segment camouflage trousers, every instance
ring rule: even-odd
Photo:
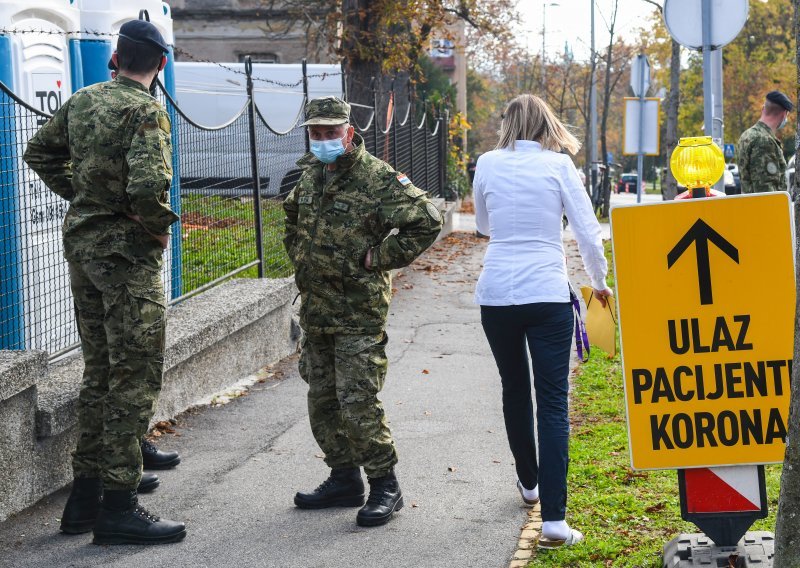
[[[385,352],[388,336],[383,332],[377,335],[323,334],[305,334],[299,364],[300,375],[309,384],[308,399],[309,416],[313,435],[325,455],[325,462],[331,469],[363,466],[367,476],[372,478],[385,476],[397,462],[395,447],[378,394],[383,387],[388,365]]]
[[[69,262],[71,285],[85,366],[78,404],[78,444],[73,456],[73,472],[75,477],[101,477],[106,489],[135,489],[140,481],[142,469],[140,442],[153,415],[161,387],[165,344],[165,300],[160,273],[116,256],[77,262]]]

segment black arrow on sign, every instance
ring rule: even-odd
[[[667,255],[668,268],[672,267],[688,248],[695,242],[700,299],[702,305],[713,304],[709,251],[709,241],[738,264],[739,260],[738,249],[729,242],[700,218],[694,224]]]

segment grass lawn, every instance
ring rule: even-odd
[[[567,521],[585,534],[586,540],[577,546],[555,551],[539,551],[528,567],[661,567],[661,557],[664,544],[682,532],[700,532],[693,524],[681,520],[676,471],[632,471],[630,467],[621,364],[619,356],[611,357],[593,348],[590,361],[578,367],[574,372],[571,411],[572,431],[571,435],[568,510]],[[781,466],[767,466],[766,471],[770,516],[756,523],[751,529],[774,531],[780,481]],[[614,275],[610,272],[608,282],[610,287],[614,287]],[[610,242],[606,242],[606,254],[610,257]]]
[[[187,293],[205,284],[257,259],[253,204],[253,199],[233,199],[216,196],[185,196],[182,201],[183,293]],[[281,277],[290,275],[292,271],[282,243],[283,233],[283,211],[279,200],[262,200],[262,220],[265,260],[265,276],[270,277]],[[235,277],[257,277],[257,267],[252,267]]]
[[[652,181],[646,181],[644,188],[645,193],[650,194],[661,194],[661,186],[660,183],[657,190],[656,188],[656,184]]]

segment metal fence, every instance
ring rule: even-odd
[[[172,119],[173,163],[174,177],[169,200],[181,219],[173,226],[171,244],[165,253],[163,277],[168,298],[174,304],[232,277],[279,277],[291,275],[292,269],[283,247],[283,200],[301,174],[295,163],[308,149],[305,129],[298,126],[302,119],[302,110],[289,130],[277,131],[268,124],[253,95],[252,65],[246,62],[247,98],[239,113],[223,125],[211,127],[195,123],[162,88],[159,95]],[[43,349],[55,357],[78,346],[67,267],[63,257],[60,226],[69,204],[48,190],[21,159],[28,140],[49,117],[24,102],[0,82],[0,349]],[[357,130],[365,139],[366,149],[408,175],[414,183],[434,196],[442,196],[446,185],[447,117],[432,115],[430,109],[406,95],[404,104],[396,104],[394,90],[375,94],[372,107],[358,107],[366,116],[366,121],[355,121]],[[307,99],[307,79],[304,68],[304,94]]]

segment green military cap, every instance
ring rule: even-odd
[[[351,107],[348,103],[334,96],[327,96],[314,99],[307,104],[305,109],[306,121],[300,126],[329,125],[340,125],[349,122],[350,111]]]

